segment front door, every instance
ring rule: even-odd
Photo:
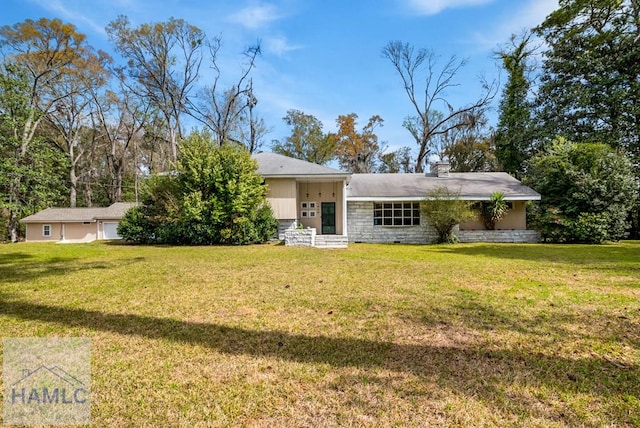
[[[335,202],[321,202],[321,215],[322,227],[321,232],[323,235],[328,234],[336,234],[336,211]]]

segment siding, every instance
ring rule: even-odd
[[[278,219],[295,219],[298,217],[297,212],[297,206],[296,193],[297,187],[295,179],[288,179],[268,178],[265,180],[268,187],[268,194],[267,198],[274,212],[275,217]]]

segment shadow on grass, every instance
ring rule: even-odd
[[[111,314],[89,310],[51,306],[15,300],[0,300],[0,315],[28,321],[53,323],[70,328],[84,328],[92,330],[197,345],[225,354],[276,358],[296,362],[325,364],[336,367],[378,368],[413,374],[426,382],[434,382],[443,388],[470,396],[518,415],[532,410],[514,397],[505,397],[505,390],[513,385],[517,392],[528,386],[545,388],[558,392],[595,394],[603,397],[640,395],[640,369],[637,364],[622,365],[598,356],[571,358],[549,355],[524,349],[485,349],[481,344],[470,347],[403,344],[365,339],[302,335],[281,331],[262,331],[209,323],[200,323],[130,314]],[[622,424],[629,421],[617,420]]]
[[[640,269],[640,259],[638,255],[640,251],[640,241],[624,241],[618,244],[598,245],[570,244],[522,244],[518,245],[508,244],[488,244],[435,246],[429,247],[431,251],[460,255],[479,257],[487,257],[505,259],[567,263],[597,267],[599,265],[611,263],[627,263],[634,264],[636,269]]]
[[[0,283],[22,282],[34,280],[51,276],[61,276],[89,269],[108,269],[117,267],[121,267],[145,260],[144,257],[138,257],[115,261],[102,261],[88,262],[81,258],[71,257],[51,257],[38,259],[29,254],[23,253],[12,253],[10,254],[0,254]]]

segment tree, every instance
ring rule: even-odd
[[[261,138],[269,131],[262,120],[256,115],[255,108],[259,102],[254,92],[253,81],[249,76],[255,65],[256,59],[261,53],[260,42],[250,46],[243,52],[244,64],[237,82],[229,87],[221,88],[221,79],[222,73],[217,60],[222,43],[220,38],[215,38],[207,44],[210,52],[211,65],[214,75],[212,83],[199,90],[197,100],[187,98],[188,111],[190,115],[203,124],[206,128],[212,132],[219,145],[232,141],[245,146],[252,153],[256,151],[261,143]]]
[[[342,169],[354,173],[373,173],[376,169],[376,164],[381,153],[384,149],[378,142],[378,138],[374,131],[377,126],[382,126],[383,120],[380,116],[375,115],[370,118],[367,124],[363,127],[361,132],[356,131],[356,127],[358,116],[354,113],[346,115],[341,115],[335,120],[339,130],[336,134],[337,143],[336,150],[338,161]]]
[[[439,186],[427,193],[425,201],[421,204],[421,210],[426,217],[429,224],[435,229],[438,234],[438,243],[453,243],[457,242],[457,238],[453,232],[455,226],[473,217],[473,212],[471,209],[471,204],[467,201],[460,200],[459,195],[450,191],[449,189],[443,186]]]
[[[463,172],[492,171],[496,169],[495,148],[493,136],[486,136],[485,131],[487,123],[487,119],[483,111],[478,111],[465,114],[467,126],[458,128],[451,129],[439,136],[435,139],[434,148],[441,159],[448,159],[452,171]]]
[[[531,149],[534,142],[532,127],[531,113],[533,106],[529,100],[530,82],[527,74],[533,69],[530,61],[536,50],[531,47],[532,32],[526,32],[520,36],[512,35],[510,39],[510,45],[502,49],[498,54],[508,75],[508,80],[504,88],[499,108],[499,116],[495,140],[495,155],[503,170],[517,177],[522,177],[525,163],[531,153]]]
[[[60,105],[75,93],[65,89],[68,78],[81,70],[93,55],[85,40],[85,36],[77,32],[73,25],[64,23],[58,19],[51,20],[43,18],[37,21],[29,20],[10,26],[0,27],[0,46],[7,54],[2,58],[7,87],[14,86],[19,94],[19,107],[11,113],[19,116],[10,119],[13,143],[18,145],[14,164],[19,168],[30,164],[35,165],[36,159],[52,159],[48,152],[50,147],[38,139],[38,133],[44,120]],[[24,185],[23,178],[28,180],[26,175],[16,173],[7,189],[9,203],[9,234],[12,242],[18,239],[18,216],[23,213],[24,204],[23,193]],[[38,150],[45,150],[37,154]]]
[[[418,154],[416,160],[415,172],[422,172],[433,147],[433,139],[453,129],[467,127],[468,113],[475,113],[487,108],[495,95],[495,85],[483,81],[483,93],[474,101],[466,106],[455,108],[445,100],[446,91],[456,85],[453,80],[458,71],[467,63],[463,60],[459,61],[453,55],[438,72],[437,65],[437,55],[432,51],[425,49],[420,49],[416,52],[414,48],[407,43],[392,40],[382,50],[383,57],[389,60],[402,80],[405,91],[415,111],[415,115],[409,116],[402,125],[413,135],[418,147]],[[425,74],[425,85],[424,89],[417,87],[417,81],[421,79],[423,70]],[[439,111],[437,107],[444,108],[444,113]]]
[[[93,93],[99,90],[106,82],[108,75],[105,65],[111,59],[105,54],[95,55],[90,47],[84,45],[84,55],[76,60],[73,68],[69,68],[66,73],[60,77],[59,82],[52,90],[53,94],[59,99],[54,108],[46,115],[47,123],[52,127],[55,146],[69,158],[68,166],[69,207],[76,207],[79,175],[84,175],[78,168],[85,153],[89,149],[94,138],[93,134],[96,130],[92,128],[91,116],[94,112],[95,108]]]
[[[287,114],[283,119],[288,126],[291,127],[291,135],[287,137],[284,141],[274,141],[272,147],[273,152],[294,158],[323,165],[335,158],[337,140],[334,134],[325,134],[322,129],[323,125],[317,118],[301,111],[300,110],[288,110]]]
[[[546,40],[548,49],[545,53],[540,87],[536,101],[539,133],[541,141],[550,141],[558,135],[574,141],[605,143],[616,149],[622,149],[631,159],[634,167],[636,178],[640,177],[640,48],[640,3],[636,0],[561,0],[559,6],[535,31]],[[640,236],[640,205],[633,215],[635,237]]]
[[[573,141],[606,143],[615,149],[621,148],[632,158],[635,165],[640,165],[640,51],[639,47],[640,21],[640,3],[635,0],[561,0],[559,9],[550,14],[535,31],[546,40],[548,49],[545,53],[540,87],[537,99],[542,137],[549,141],[559,135]]]
[[[131,88],[136,94],[150,103],[161,113],[166,125],[172,158],[175,162],[178,152],[178,140],[182,137],[181,116],[185,111],[188,97],[198,77],[199,69],[203,58],[202,51],[206,36],[203,31],[181,19],[171,18],[165,22],[143,24],[136,28],[131,28],[127,16],[120,16],[106,27],[107,32],[117,51],[127,60],[130,75],[138,83]]]
[[[143,243],[158,240],[165,243],[189,245],[242,244],[266,241],[274,235],[277,229],[277,222],[266,199],[266,187],[257,171],[258,165],[246,149],[230,144],[220,146],[207,132],[191,134],[183,143],[176,168],[176,175],[162,177],[154,181],[142,207],[127,214],[123,225],[118,229],[124,238],[136,242]]]
[[[450,166],[452,172],[474,172],[493,171],[497,170],[497,162],[494,147],[495,149],[494,136],[487,136],[479,138],[474,136],[472,136],[459,140],[445,147],[442,155],[449,160]]]
[[[66,166],[65,159],[43,138],[38,136],[28,137],[28,151],[25,147],[25,129],[29,129],[28,121],[39,121],[39,113],[33,111],[32,87],[28,72],[14,64],[5,64],[0,71],[0,143],[0,229],[2,233],[1,242],[6,238],[15,243],[19,237],[19,219],[46,207],[50,204],[61,203],[64,186],[63,170]]]
[[[601,242],[605,240],[618,240],[625,237],[629,226],[628,216],[638,197],[638,184],[634,176],[631,163],[623,154],[602,143],[572,143],[561,137],[554,140],[547,149],[531,158],[528,169],[527,182],[541,194],[542,198],[534,218],[534,223],[540,229],[543,239],[552,242]]]
[[[405,146],[393,151],[386,153],[379,154],[379,163],[377,173],[410,173],[414,172],[413,167],[413,161],[411,157],[411,148],[406,146]]]
[[[125,75],[119,74],[116,77],[116,86],[115,90],[108,90],[101,94],[94,92],[93,95],[96,108],[96,127],[102,130],[102,135],[106,143],[106,157],[109,173],[109,199],[111,203],[122,201],[122,190],[127,157],[129,157],[141,135],[148,118],[149,105],[126,89]],[[135,173],[137,166],[134,161],[133,169]]]

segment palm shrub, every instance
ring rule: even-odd
[[[503,219],[509,209],[507,203],[504,198],[504,193],[500,192],[495,192],[491,194],[489,201],[481,202],[479,210],[480,215],[487,230],[495,230],[496,223]]]

